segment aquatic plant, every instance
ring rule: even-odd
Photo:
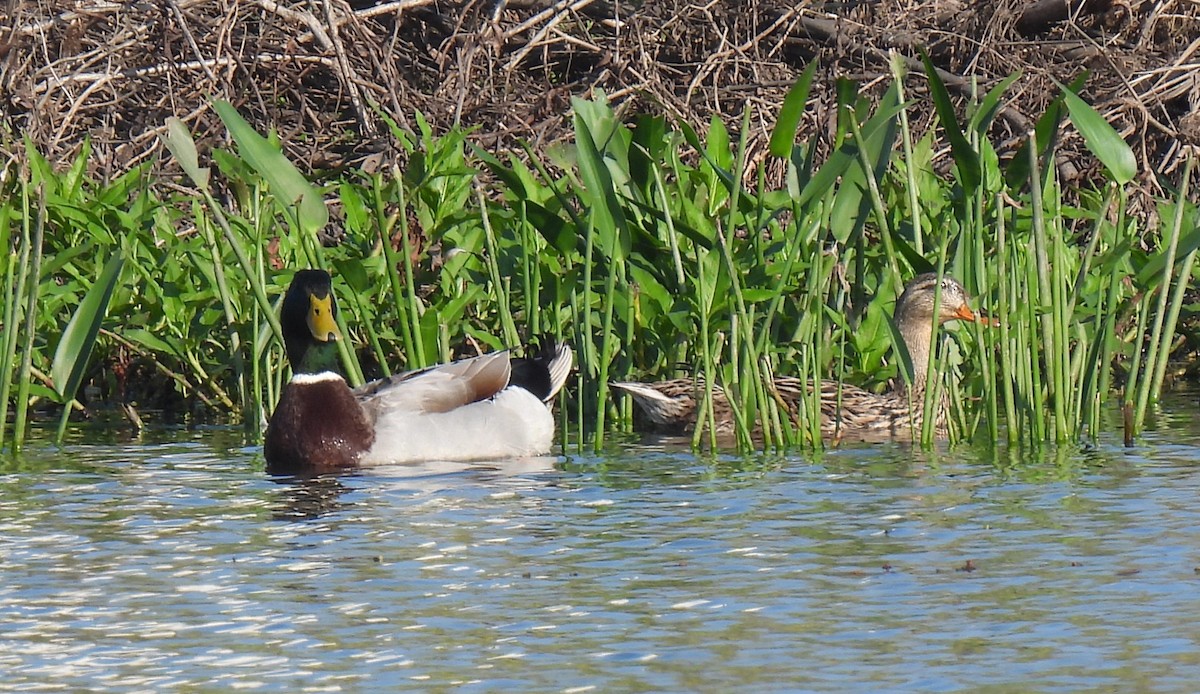
[[[405,171],[346,171],[316,184],[305,179],[282,153],[277,137],[256,133],[229,104],[215,103],[235,148],[200,153],[182,121],[170,121],[164,142],[187,179],[155,181],[140,167],[107,184],[85,177],[86,148],[70,171],[53,172],[30,147],[28,161],[7,167],[0,196],[4,313],[0,330],[0,416],[14,405],[13,444],[20,445],[29,405],[46,399],[70,407],[84,383],[115,402],[148,397],[153,389],[131,386],[130,373],[233,416],[255,432],[278,396],[283,371],[275,305],[294,267],[330,269],[352,332],[341,361],[351,383],[386,373],[388,363],[404,369],[550,335],[575,345],[580,368],[561,406],[563,439],[600,446],[607,430],[632,426],[630,403],[609,392],[609,381],[694,376],[702,397],[695,444],[716,445],[711,419],[711,388],[723,387],[735,414],[737,443],[744,447],[820,445],[818,402],[783,407],[770,386],[776,373],[881,389],[917,371],[951,376],[924,389],[928,399],[949,388],[957,437],[1038,441],[1094,437],[1118,368],[1132,440],[1161,389],[1200,235],[1188,168],[1170,199],[1158,200],[1161,231],[1129,213],[1133,162],[1126,142],[1067,85],[1015,154],[1002,158],[987,135],[1012,78],[983,94],[960,115],[931,65],[925,70],[937,115],[936,129],[912,133],[901,64],[889,89],[875,102],[842,81],[832,137],[798,142],[814,68],[805,71],[781,106],[765,158],[746,151],[754,115],[748,104],[735,131],[716,117],[702,131],[652,115],[618,116],[602,94],[571,102],[575,141],[543,152],[491,153],[471,145],[465,130],[435,135],[418,113],[415,133],[392,124],[392,137],[410,156]],[[914,370],[888,317],[905,279],[923,271],[957,276],[995,323],[953,326],[924,369]],[[1051,164],[1067,119],[1103,166],[1106,184],[1066,191]],[[952,163],[946,175],[935,171],[935,150],[947,142]]]

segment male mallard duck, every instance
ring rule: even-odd
[[[268,472],[275,474],[316,473],[365,465],[436,460],[461,461],[524,457],[546,454],[551,448],[555,422],[547,404],[563,385],[572,365],[572,352],[566,344],[548,345],[530,358],[512,358],[506,350],[392,376],[352,390],[337,370],[336,306],[329,274],[321,270],[301,270],[296,273],[282,303],[281,322],[288,357],[293,373],[268,424],[264,449]]]
[[[909,436],[921,430],[928,358],[933,343],[935,294],[939,281],[936,273],[927,273],[910,280],[897,301],[894,314],[896,326],[904,341],[913,364],[914,378],[912,387],[899,386],[886,393],[878,394],[847,384],[820,382],[821,420],[822,434],[833,437],[867,438],[898,435]],[[629,393],[657,430],[676,433],[690,429],[695,423],[700,385],[688,378],[652,383],[614,382],[612,387]],[[940,325],[954,319],[975,321],[976,317],[967,303],[967,294],[961,283],[950,277],[943,277],[936,324]],[[795,412],[798,401],[810,391],[809,381],[792,377],[776,377],[774,386],[780,400],[791,412]],[[724,392],[714,385],[713,394],[714,419],[719,433],[731,433],[733,428],[732,412]],[[948,434],[948,397],[944,393],[935,405],[935,433],[941,438]]]

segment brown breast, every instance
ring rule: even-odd
[[[312,382],[290,382],[286,385],[268,426],[264,449],[268,474],[313,474],[355,467],[359,458],[374,442],[374,432],[357,400],[344,381],[339,378]]]

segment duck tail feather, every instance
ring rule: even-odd
[[[626,382],[612,381],[609,385],[615,389],[629,393],[639,405],[652,407],[657,403],[663,403],[674,400],[672,397],[653,387],[653,385],[636,382]]]
[[[545,402],[549,402],[562,388],[573,367],[573,352],[570,346],[564,342],[556,342],[547,339],[535,350],[531,350],[529,356],[512,359],[512,372],[509,384],[529,391]]]
[[[550,375],[550,388],[547,396],[542,399],[549,402],[563,387],[573,368],[573,350],[566,342],[559,342],[556,347],[553,357],[547,366],[547,370]]]

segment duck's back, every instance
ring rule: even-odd
[[[509,383],[512,372],[509,352],[501,351],[414,371],[363,387],[356,391],[364,411],[375,432],[375,443],[360,459],[360,464],[369,465],[435,460],[471,461],[534,456],[549,452],[553,442],[554,422],[552,414],[541,398],[520,385]]]

